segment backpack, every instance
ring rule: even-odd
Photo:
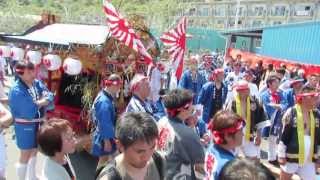
[[[116,167],[116,163],[115,160],[110,161],[112,162],[108,162],[104,165],[100,167],[96,170],[95,179],[98,180],[102,178],[103,176],[107,175],[109,180],[122,180],[122,178],[119,172]],[[154,162],[158,171],[161,180],[165,179],[164,178],[164,164],[163,159],[159,153],[158,152],[154,152],[152,156]]]

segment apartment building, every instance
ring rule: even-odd
[[[176,15],[177,17],[182,16],[188,16],[188,26],[200,27],[218,30],[221,30],[237,28],[250,28],[273,25],[320,20],[320,0],[180,0],[180,2],[185,8],[181,8]]]

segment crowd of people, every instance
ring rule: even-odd
[[[171,87],[163,79],[157,65],[147,74],[135,74],[131,80],[128,88],[131,94],[131,98],[124,111],[120,113],[115,104],[117,96],[123,87],[123,79],[118,74],[112,74],[103,80],[103,87],[94,100],[90,113],[93,127],[91,154],[99,159],[97,167],[96,179],[153,180],[206,179],[214,180],[256,179],[275,180],[274,174],[260,162],[261,143],[264,138],[267,144],[268,161],[271,165],[281,167],[280,180],[290,179],[294,173],[306,180],[315,179],[317,170],[320,164],[320,78],[319,74],[306,74],[302,69],[288,70],[284,63],[279,67],[273,67],[273,64],[265,64],[261,61],[255,65],[248,59],[244,59],[239,55],[234,59],[230,57],[225,58],[224,63],[215,63],[215,58],[198,58],[191,56],[185,60],[185,69],[175,88],[163,89],[159,87]],[[13,119],[17,147],[20,151],[19,160],[16,165],[18,180],[34,180],[38,179],[53,180],[77,180],[74,166],[67,155],[75,151],[75,138],[74,133],[68,121],[61,119],[46,119],[46,112],[53,107],[54,94],[47,89],[46,85],[36,78],[34,65],[26,61],[20,61],[15,66],[16,80],[8,94],[9,112],[4,106],[0,105],[0,130],[9,126]],[[1,133],[0,138],[0,178],[5,179],[5,144]],[[35,167],[38,150],[46,156],[40,177],[37,177]]]

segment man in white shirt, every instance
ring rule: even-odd
[[[160,69],[161,64],[159,63],[157,63],[156,67],[155,67],[151,69],[150,80],[150,90],[151,88],[150,96],[150,100],[154,103],[158,100],[160,96],[159,97],[159,92],[162,86],[161,79],[161,73],[159,67]]]
[[[256,99],[260,101],[260,97],[259,93],[260,94],[256,84],[252,83],[254,79],[255,75],[254,77],[253,70],[251,69],[247,70],[243,73],[243,79],[247,81],[248,83],[248,84],[250,91],[250,95],[251,97],[255,97]],[[232,91],[231,90],[228,94],[227,99],[225,105],[226,106],[234,96],[234,92]]]
[[[229,91],[231,91],[233,87],[233,84],[238,81],[241,80],[243,75],[242,74],[240,71],[241,69],[241,63],[240,61],[236,61],[233,65],[233,72],[231,72],[227,75],[225,80],[228,85]]]

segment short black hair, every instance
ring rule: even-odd
[[[119,120],[117,125],[116,132],[116,137],[124,147],[124,149],[126,149],[136,142],[140,140],[149,143],[158,137],[158,130],[157,126],[153,117],[147,113],[143,112],[127,112],[122,115]]]
[[[182,107],[182,106],[191,101],[192,101],[193,97],[191,91],[184,89],[174,89],[170,91],[163,97],[163,102],[165,107],[168,109],[173,109]]]
[[[159,94],[160,96],[164,96],[166,93],[166,89],[160,89]]]
[[[17,74],[22,75],[24,74],[25,69],[28,69],[33,70],[35,68],[34,64],[29,61],[19,61],[15,66],[16,72]]]
[[[270,71],[272,71],[274,66],[272,65],[274,64],[270,63],[267,65],[267,69]]]
[[[276,69],[276,72],[281,74],[284,75],[285,75],[286,71],[285,68],[281,68],[283,67]]]
[[[270,85],[273,81],[278,80],[280,81],[281,80],[278,75],[274,72],[271,72],[268,77],[266,81],[267,85],[268,89],[269,87],[269,83]]]
[[[307,93],[316,92],[316,89],[315,88],[310,86],[310,85],[307,84],[303,86],[301,90],[302,93]]]
[[[247,158],[239,159],[241,158],[237,158],[233,160],[232,160],[225,164],[225,165],[221,171],[219,178],[221,180],[254,180],[252,179],[261,180],[274,180],[276,179],[273,175],[271,171],[258,161],[246,159]]]

